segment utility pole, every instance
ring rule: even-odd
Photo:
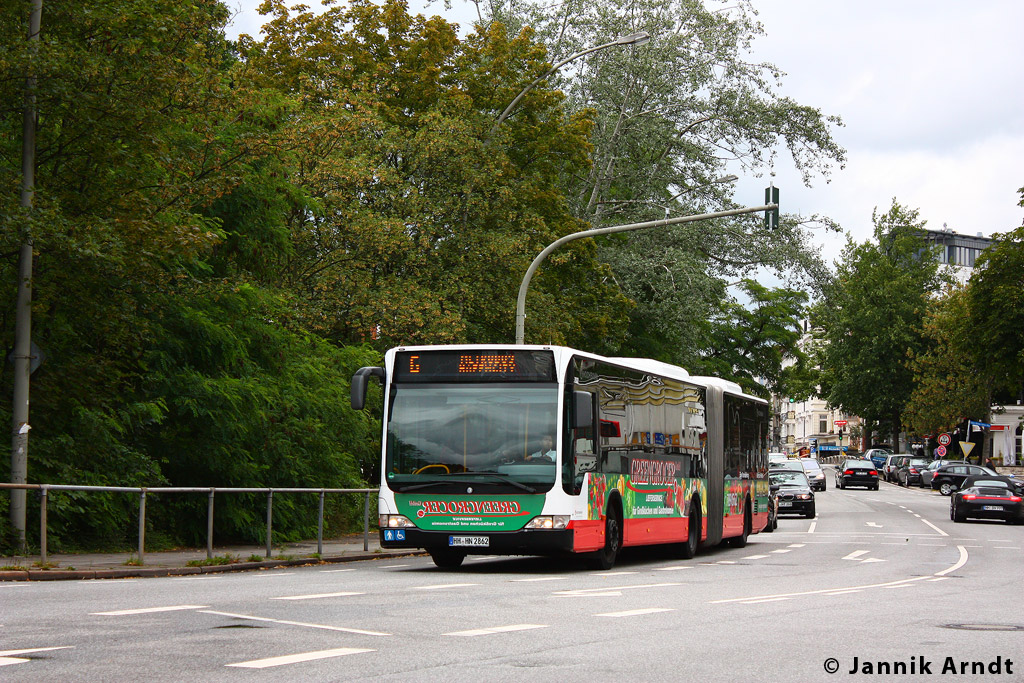
[[[28,35],[30,52],[29,72],[26,77],[23,122],[22,183],[20,201],[23,222],[19,258],[15,327],[15,343],[12,357],[14,368],[14,381],[12,414],[11,484],[27,483],[29,416],[29,380],[31,372],[31,314],[33,247],[31,223],[35,184],[36,88],[35,59],[40,39],[42,0],[33,0],[29,21]],[[10,493],[10,520],[22,551],[26,545],[26,490],[13,488]]]

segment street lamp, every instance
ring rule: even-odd
[[[498,118],[491,130],[492,135],[527,93],[540,82],[546,79],[563,66],[585,55],[610,47],[630,45],[641,45],[650,41],[650,35],[646,32],[639,32],[617,38],[613,41],[577,52],[553,65],[549,70],[526,86],[509,104]]]
[[[614,233],[674,225],[708,219],[753,213],[763,211],[771,211],[778,208],[778,204],[767,204],[762,206],[735,209],[710,213],[616,226],[586,230],[567,235],[551,243],[532,261],[522,281],[518,292],[515,325],[516,325],[516,345],[525,344],[525,302],[529,283],[540,264],[550,253],[565,243],[582,238]]]

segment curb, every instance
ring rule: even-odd
[[[174,567],[129,567],[114,569],[76,570],[45,570],[29,569],[0,571],[0,582],[21,581],[46,581],[135,578],[179,576],[262,570],[294,566],[311,566],[379,559],[393,557],[406,557],[426,554],[421,550],[380,553],[362,552],[350,555],[326,557],[318,559],[310,558],[283,560],[267,560],[256,562],[243,562],[221,565]]]

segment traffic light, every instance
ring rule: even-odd
[[[772,230],[779,228],[779,189],[772,185],[765,189],[765,204],[775,204],[777,208],[765,211],[764,228]]]

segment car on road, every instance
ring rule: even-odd
[[[901,467],[913,457],[909,454],[903,453],[898,454],[891,454],[886,458],[885,462],[880,471],[880,475],[888,482],[895,483],[897,480],[897,470]]]
[[[826,481],[825,474],[817,460],[813,458],[803,458],[799,460],[813,491],[814,490],[826,491]]]
[[[921,472],[928,466],[931,461],[928,457],[913,457],[897,470],[897,482],[900,486],[909,487],[911,484],[921,486]]]
[[[877,491],[879,487],[879,473],[872,460],[852,459],[847,459],[837,468],[836,481],[837,488],[844,489],[853,486],[861,486]]]
[[[783,470],[802,472],[804,471],[802,466],[797,459],[787,459],[786,461],[780,462],[769,463],[769,473],[776,471]]]
[[[930,482],[931,490],[938,490],[942,495],[947,496],[960,489],[969,477],[981,475],[998,476],[996,472],[982,466],[962,463],[955,463],[942,466],[935,470]]]
[[[937,459],[931,461],[927,467],[921,472],[921,487],[930,488],[931,480],[936,470],[940,467],[947,464],[969,464],[965,461],[949,459]]]
[[[778,469],[773,469],[768,472],[772,488],[778,487],[776,491],[779,505],[778,514],[799,514],[807,518],[814,518],[816,513],[814,494],[809,482],[803,471]]]
[[[963,483],[960,489],[951,494],[950,509],[950,518],[955,522],[963,522],[970,518],[993,519],[1001,519],[1013,524],[1024,524],[1024,505],[1021,494],[1012,478],[995,475],[969,476]]]
[[[786,453],[776,452],[770,452],[768,455],[769,463],[770,465],[776,463],[782,462],[786,462],[789,458]]]
[[[884,464],[887,457],[894,452],[888,448],[871,448],[864,452],[863,459],[870,460],[875,464],[876,468],[881,468]]]

